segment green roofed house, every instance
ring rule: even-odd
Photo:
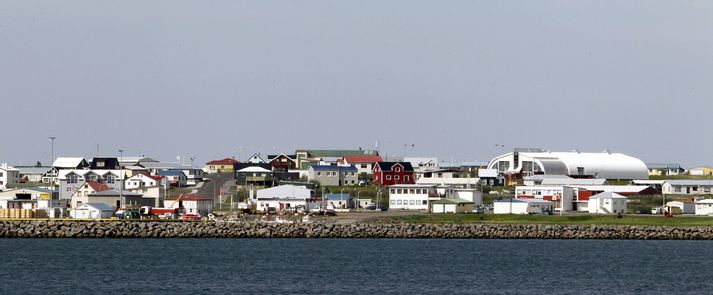
[[[431,204],[431,209],[430,207],[432,213],[463,213],[472,212],[474,209],[474,202],[458,199],[442,199],[440,200],[432,201]]]
[[[378,155],[378,151],[374,150],[364,150],[360,149],[356,150],[322,150],[302,149],[295,151],[295,155],[297,166],[299,170],[306,170],[313,165],[337,165],[337,161],[347,156],[355,156]]]

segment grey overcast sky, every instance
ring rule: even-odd
[[[117,156],[120,147],[128,157],[143,154],[166,161],[195,156],[198,164],[217,157],[238,156],[243,160],[253,153],[293,152],[295,148],[373,148],[377,140],[382,154],[438,157],[443,160],[487,160],[514,147],[540,147],[554,150],[613,151],[626,153],[651,162],[678,162],[688,166],[713,165],[712,113],[713,109],[713,1],[500,1],[96,1],[1,1],[0,6],[0,108],[3,121],[0,161],[17,165],[48,161],[50,152],[49,136],[56,136],[55,156],[95,156],[98,143],[100,154]]]

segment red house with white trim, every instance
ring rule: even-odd
[[[397,184],[415,184],[414,173],[413,166],[408,162],[377,162],[373,169],[374,182],[383,186],[387,186]]]

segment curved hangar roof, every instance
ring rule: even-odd
[[[520,161],[531,161],[533,158],[542,168],[544,174],[551,175],[567,175],[574,176],[579,175],[579,167],[584,169],[584,175],[593,175],[597,178],[610,179],[648,179],[648,170],[646,164],[638,158],[619,153],[610,153],[606,152],[598,153],[564,152],[520,152],[519,157]],[[489,163],[489,168],[495,167],[495,163],[502,161],[506,161],[510,162],[510,171],[512,171],[513,152],[495,158]]]

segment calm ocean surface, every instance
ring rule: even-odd
[[[232,240],[228,239],[84,240],[62,240],[1,239],[2,259],[0,270],[0,294],[234,294],[243,293],[282,294],[289,293],[312,294],[370,294],[393,293],[471,294],[475,293],[500,294],[602,293],[713,294],[713,242],[707,241],[505,240],[328,240],[280,239]]]

